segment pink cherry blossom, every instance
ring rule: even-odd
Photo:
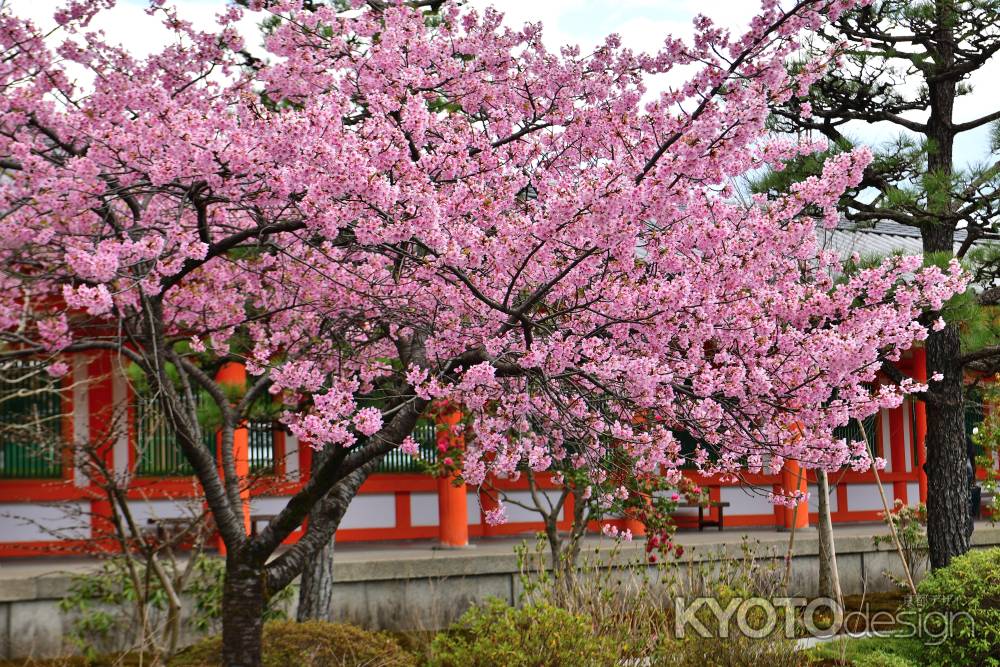
[[[62,29],[48,36],[4,8],[0,14],[0,263],[0,337],[21,355],[115,348],[155,378],[161,353],[193,368],[236,347],[253,379],[282,405],[289,430],[315,447],[416,447],[406,435],[435,400],[466,412],[462,472],[469,483],[561,466],[588,468],[593,492],[606,507],[627,494],[601,465],[614,446],[634,472],[678,480],[683,461],[675,432],[687,431],[702,442],[692,461],[705,475],[729,475],[789,459],[811,468],[870,467],[867,447],[833,438],[834,428],[894,406],[922,386],[914,381],[867,390],[884,360],[895,360],[928,333],[918,318],[967,286],[960,266],[922,268],[920,257],[890,257],[843,280],[840,261],[817,245],[816,227],[835,224],[842,191],[859,183],[872,156],[865,147],[839,155],[781,197],[737,200],[731,182],[824,148],[819,142],[769,136],[768,107],[806,91],[836,56],[788,69],[808,33],[857,3],[840,0],[801,0],[792,12],[769,0],[744,34],[732,34],[700,16],[691,41],[668,37],[657,51],[637,54],[612,36],[591,53],[547,50],[536,27],[505,29],[500,12],[445,4],[434,28],[419,10],[399,2],[340,14],[330,6],[300,12],[301,2],[270,3],[267,15],[283,18],[266,39],[267,58],[247,67],[236,25],[246,10],[233,5],[211,29],[199,30],[156,2],[152,7],[176,39],[148,57],[130,53],[86,27],[103,3],[73,2],[58,15]],[[687,83],[652,93],[658,75],[681,69],[692,72]]]
[[[412,436],[407,436],[402,442],[399,449],[404,453],[413,456],[419,455],[419,444],[414,440]]]
[[[500,505],[499,507],[486,511],[484,517],[487,524],[493,526],[505,523],[507,519],[506,510],[504,505]]]

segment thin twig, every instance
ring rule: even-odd
[[[907,561],[893,521],[884,488],[881,482],[877,467],[873,461],[872,469],[884,508],[886,520],[902,564],[907,583],[912,595],[916,596],[917,593]],[[870,450],[870,444],[863,424],[861,420],[856,418],[859,427],[866,446]]]

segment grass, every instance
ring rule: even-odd
[[[923,645],[918,639],[897,637],[887,637],[845,638],[823,643],[807,651],[811,667],[857,666],[862,667],[881,665],[888,667],[911,665],[915,667],[921,664]]]

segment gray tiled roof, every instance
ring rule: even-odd
[[[818,229],[818,236],[822,248],[837,251],[841,257],[846,259],[856,252],[863,257],[875,255],[884,256],[897,252],[909,255],[923,253],[919,229],[890,221],[881,221],[861,225],[843,220],[834,230]],[[966,230],[958,229],[955,234],[955,252],[966,238]],[[976,240],[976,244],[986,242]]]

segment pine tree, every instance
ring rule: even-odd
[[[803,95],[774,111],[774,129],[784,132],[808,133],[831,141],[827,156],[849,149],[854,143],[851,130],[862,123],[894,126],[899,136],[875,149],[876,155],[859,186],[846,193],[841,206],[844,218],[862,226],[887,219],[919,230],[926,263],[938,264],[956,256],[975,272],[978,284],[987,286],[978,296],[968,294],[950,303],[945,328],[931,332],[925,344],[929,377],[929,390],[918,397],[926,403],[927,421],[929,541],[932,565],[939,568],[969,549],[970,528],[963,390],[964,370],[971,365],[994,373],[1000,366],[1000,346],[990,318],[990,307],[1000,303],[1000,288],[990,288],[998,275],[998,253],[992,249],[973,248],[973,244],[996,233],[996,211],[1000,203],[1000,143],[996,123],[1000,109],[963,122],[956,121],[955,102],[972,91],[967,79],[987,65],[1000,48],[1000,0],[879,0],[846,14],[820,32],[811,47],[815,51],[846,43],[843,59]],[[954,154],[957,139],[965,133],[983,133],[990,129],[991,137],[983,164],[957,165]],[[823,160],[823,155],[803,159],[786,174],[776,173],[758,185],[779,189],[804,172],[818,172]],[[899,369],[888,363],[884,370],[897,382],[905,378]],[[935,320],[941,313],[928,313]]]

